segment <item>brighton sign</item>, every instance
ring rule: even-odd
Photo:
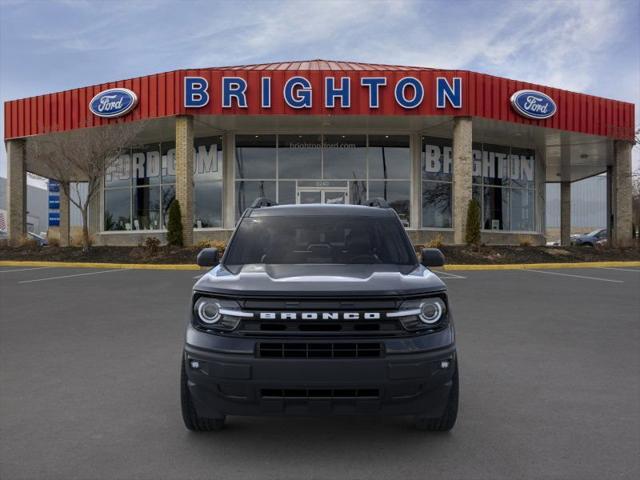
[[[533,90],[518,90],[511,97],[511,103],[515,111],[526,118],[541,120],[551,118],[557,112],[557,106],[551,97],[541,92]]]
[[[131,90],[124,88],[112,88],[101,92],[93,97],[89,104],[89,108],[94,115],[104,118],[114,118],[124,116],[136,107],[138,100],[137,95]]]
[[[425,89],[423,83],[417,78],[409,76],[401,77],[391,85],[386,77],[361,77],[357,85],[353,85],[350,77],[334,77],[330,76],[323,79],[322,105],[326,108],[350,108],[352,96],[357,88],[364,91],[368,98],[368,105],[370,109],[380,108],[383,87],[391,87],[396,104],[405,109],[414,109],[421,105],[425,97]],[[314,91],[311,81],[303,76],[294,76],[285,81],[281,92],[286,105],[294,109],[311,109],[314,104]],[[222,108],[248,108],[249,85],[247,80],[241,77],[222,77],[220,89],[220,101]],[[212,94],[207,78],[187,75],[184,79],[184,89],[183,104],[185,108],[202,108],[209,104]],[[436,108],[445,108],[449,106],[462,109],[462,77],[455,77],[450,80],[444,77],[437,77],[435,87]],[[261,107],[267,109],[272,107],[272,77],[261,77],[259,84],[259,98]]]

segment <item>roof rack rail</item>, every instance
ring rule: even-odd
[[[277,203],[271,200],[266,197],[259,197],[251,204],[250,208],[258,208],[275,206],[279,205]]]
[[[380,197],[376,197],[365,201],[364,204],[365,206],[381,208],[391,208],[386,200]]]

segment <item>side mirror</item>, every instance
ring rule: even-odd
[[[426,267],[437,267],[444,266],[445,262],[444,256],[440,250],[436,248],[426,248],[421,250],[421,264]]]
[[[197,260],[197,264],[201,267],[213,267],[219,264],[219,254],[217,248],[205,248],[198,253]]]

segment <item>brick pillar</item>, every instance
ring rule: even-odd
[[[17,245],[23,240],[27,232],[26,223],[26,216],[27,212],[26,207],[27,197],[25,155],[26,144],[24,140],[19,139],[6,141],[7,153],[7,224],[10,244]]]
[[[64,185],[60,181],[60,213],[59,236],[60,246],[65,247],[70,246],[70,204],[69,197],[65,191],[69,191],[70,186],[68,182]]]
[[[411,166],[411,190],[410,229],[421,229],[422,201],[422,138],[420,134],[412,134],[410,138]]]
[[[615,162],[611,171],[612,175],[611,186],[612,227],[609,233],[611,245],[619,247],[623,247],[631,245],[632,241],[632,158],[631,154],[632,148],[632,142],[616,141],[615,146]]]
[[[227,133],[223,135],[223,227],[227,229],[233,229],[236,223],[235,208],[235,182],[234,178],[235,172],[235,135]]]
[[[193,218],[194,214],[193,205],[193,176],[194,154],[194,141],[193,120],[193,116],[178,116],[176,119],[176,130],[175,134],[176,152],[176,198],[180,204],[182,217],[183,235],[183,242],[185,246],[189,246],[193,244]]]
[[[571,181],[563,181],[560,185],[560,242],[562,246],[570,246],[571,224]]]
[[[453,138],[453,148],[452,157],[453,167],[453,217],[454,239],[455,244],[464,244],[467,217],[468,205],[472,197],[472,169],[473,165],[472,156],[472,121],[470,117],[454,117]]]

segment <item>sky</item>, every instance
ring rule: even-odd
[[[518,0],[514,1],[344,0],[227,1],[171,0],[0,0],[0,97],[3,101],[94,84],[177,69],[324,58],[325,59],[411,65],[448,69],[466,69],[626,101],[636,104],[636,129],[640,123],[640,0]],[[0,149],[0,176],[6,176],[5,150]],[[634,168],[640,168],[640,148],[634,147]]]

